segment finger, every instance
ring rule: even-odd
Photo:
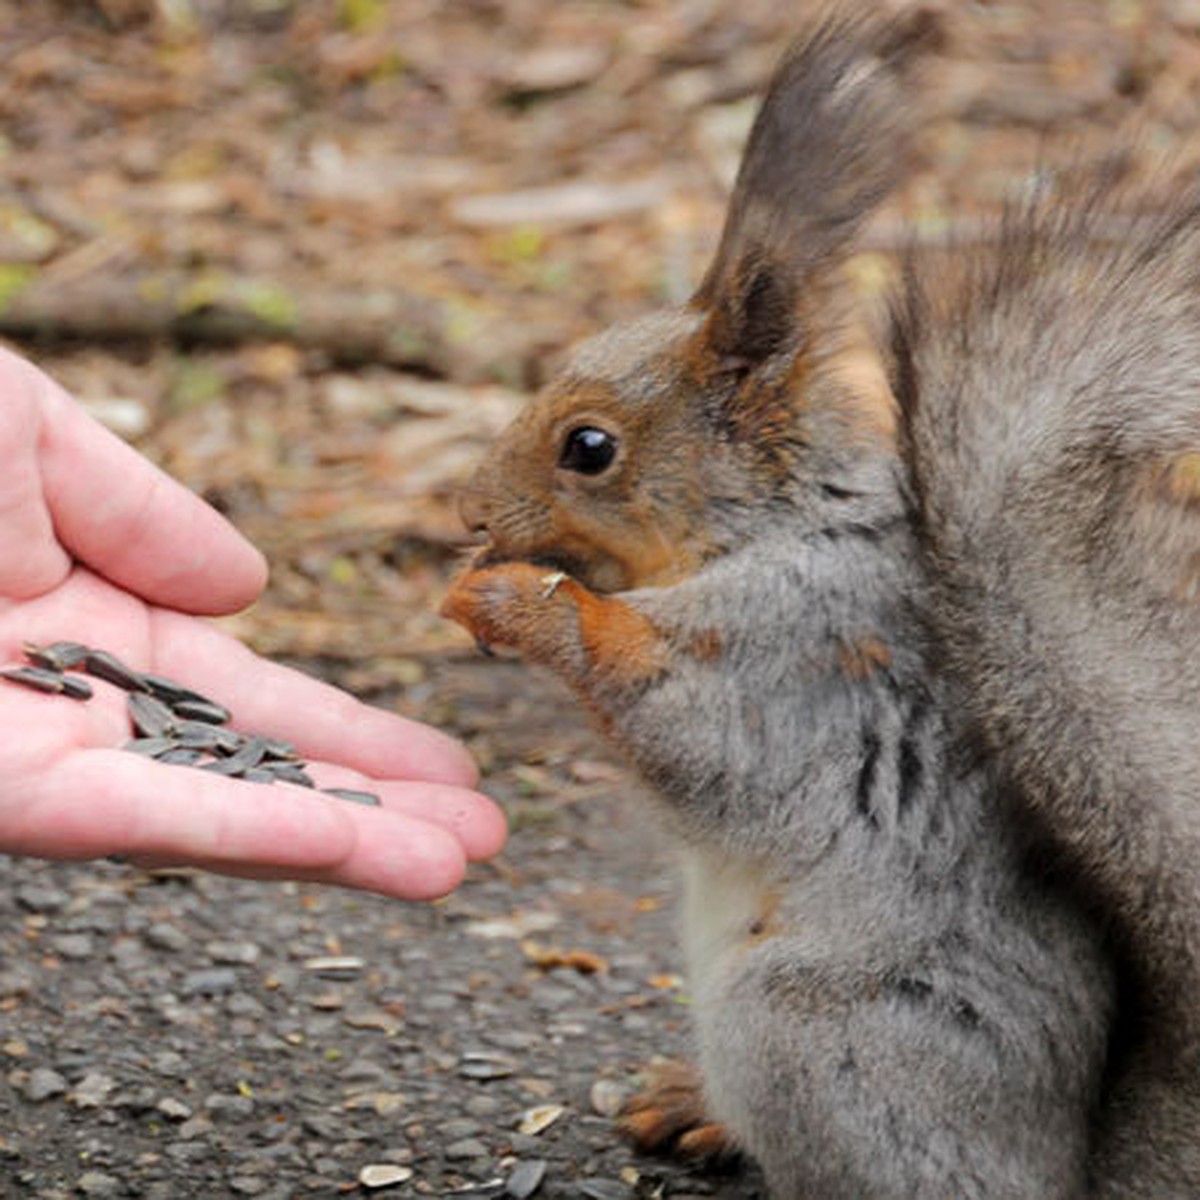
[[[58,542],[44,498],[38,458],[44,416],[28,385],[26,363],[0,350],[0,460],[5,465],[0,480],[0,595],[20,600],[42,594],[63,580],[70,569],[70,558]]]
[[[267,574],[263,558],[213,509],[88,416],[59,386],[16,355],[0,351],[0,382],[41,415],[40,466],[43,494],[59,541],[70,554],[116,584],[156,603],[190,612],[219,613],[241,609],[261,592]]]
[[[218,630],[178,614],[159,610],[152,614],[156,669],[230,707],[235,727],[292,741],[307,758],[341,764],[373,778],[435,782],[470,788],[476,783],[479,774],[466,750],[455,739],[427,726],[361,703],[348,694],[293,669],[264,660]]]
[[[462,884],[467,864],[461,845],[441,827],[381,809],[351,807],[359,833],[354,852],[333,866],[282,867],[260,863],[241,863],[228,860],[173,860],[133,858],[136,864],[148,866],[191,865],[219,873],[254,879],[290,879],[344,886],[407,900],[434,900],[446,895]],[[343,804],[348,802],[329,799],[326,803]]]
[[[330,764],[313,762],[305,768],[321,788],[346,788],[375,794],[390,813],[424,821],[439,826],[456,838],[471,861],[490,859],[503,848],[507,833],[505,816],[493,801],[478,792],[439,784],[422,784],[375,779]]]
[[[447,829],[383,808],[367,808],[289,785],[263,786],[180,767],[168,767],[119,751],[86,749],[69,756],[38,780],[25,784],[21,810],[6,817],[6,850],[49,858],[87,858],[118,854],[153,860],[196,864],[225,872],[258,876],[320,879],[409,899],[426,899],[445,894],[462,880],[467,859],[462,846]]]

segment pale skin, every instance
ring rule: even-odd
[[[384,805],[371,809],[294,786],[245,783],[185,767],[162,765],[117,748],[130,736],[123,692],[96,680],[94,698],[85,704],[0,683],[0,852],[61,860],[121,855],[144,864],[188,864],[231,875],[340,884],[406,899],[434,899],[458,886],[468,862],[493,855],[504,841],[504,820],[492,802],[474,790],[478,774],[462,746],[439,731],[368,706],[321,682],[260,658],[201,618],[236,611],[256,599],[267,579],[264,559],[220,515],[86,415],[65,392],[24,360],[0,351],[0,663],[19,663],[22,643],[71,639],[109,650],[129,665],[176,679],[228,706],[236,728],[288,739],[305,755],[319,784],[373,790]]]

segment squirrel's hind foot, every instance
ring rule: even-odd
[[[618,1119],[618,1129],[643,1153],[664,1154],[712,1164],[731,1163],[739,1157],[739,1151],[731,1133],[726,1127],[709,1119],[700,1076],[694,1067],[687,1063],[669,1061],[651,1064],[645,1072],[645,1086],[627,1101]]]

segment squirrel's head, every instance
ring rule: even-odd
[[[884,377],[846,323],[838,279],[854,233],[895,182],[904,154],[902,77],[918,46],[930,40],[928,22],[886,23],[843,17],[826,21],[791,51],[777,72],[750,135],[716,258],[689,304],[614,328],[577,347],[566,367],[504,434],[463,496],[466,524],[489,538],[481,561],[529,560],[565,570],[597,591],[674,583],[777,517],[828,522],[860,493],[860,459],[894,446],[893,407]]]

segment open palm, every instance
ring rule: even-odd
[[[364,787],[381,795],[383,807],[369,809],[286,783],[270,787],[155,762],[118,749],[130,737],[125,694],[100,680],[87,703],[0,685],[0,851],[61,859],[117,854],[145,861],[189,863],[232,874],[324,880],[414,899],[441,895],[460,882],[467,860],[493,854],[503,841],[503,819],[489,800],[472,790],[477,774],[462,748],[439,732],[361,704],[338,690],[260,658],[195,615],[234,611],[254,599],[266,580],[263,559],[219,515],[89,419],[67,395],[19,358],[0,352],[0,553],[0,660],[18,663],[23,642],[79,641],[108,650],[133,667],[178,679],[228,706],[239,729],[287,739],[299,748],[320,786]]]

